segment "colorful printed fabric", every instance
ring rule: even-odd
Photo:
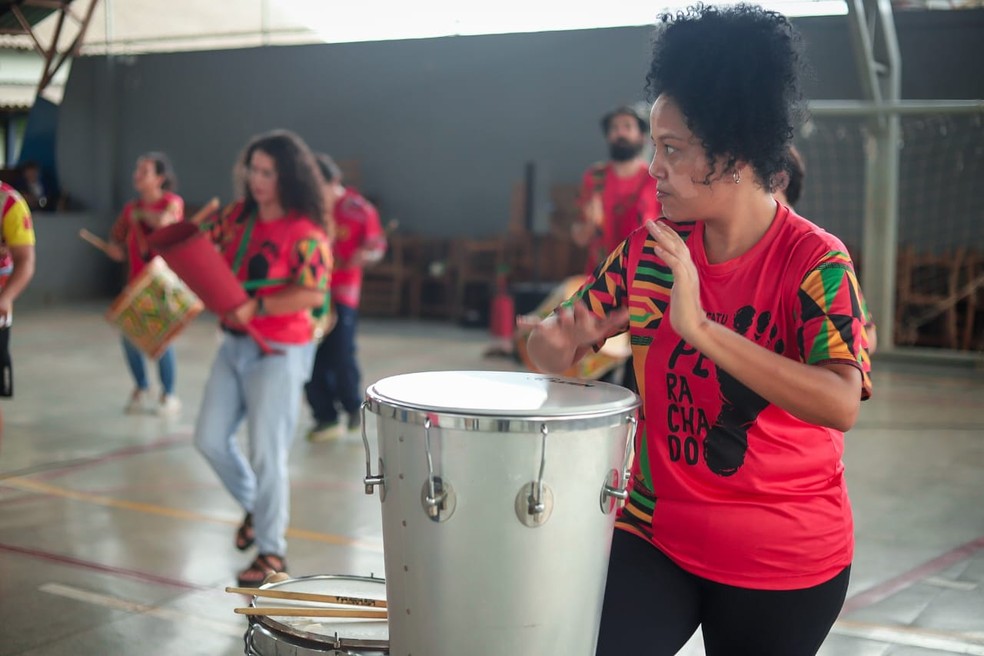
[[[0,234],[0,290],[4,287],[12,274],[14,266],[9,247],[32,246],[36,243],[31,214],[28,205],[14,188],[6,183],[0,182],[0,202],[2,215],[2,228]]]
[[[686,570],[721,583],[750,588],[789,589],[809,587],[828,580],[852,561],[853,521],[843,477],[844,434],[800,420],[762,398],[676,335],[669,321],[672,270],[656,255],[653,239],[641,228],[608,257],[575,297],[599,316],[627,306],[635,370],[643,403],[632,472],[633,488],[618,521],[619,528],[644,536]],[[676,225],[676,229],[686,240],[701,281],[701,303],[708,316],[780,356],[815,365],[843,363],[862,371],[861,397],[871,394],[860,295],[852,267],[839,240],[781,206],[770,228],[757,245],[738,258],[720,264],[709,264],[703,248],[703,223]]]
[[[306,217],[293,213],[272,221],[249,220],[243,211],[242,201],[223,210],[215,222],[202,226],[220,247],[230,267],[234,266],[243,236],[251,222],[249,242],[236,275],[246,286],[251,295],[264,296],[276,293],[290,285],[324,292],[327,302],[331,276],[332,257],[327,236],[324,230]],[[263,337],[275,342],[300,344],[312,341],[318,328],[321,308],[285,314],[257,316],[251,323]]]

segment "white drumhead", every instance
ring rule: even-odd
[[[366,397],[382,405],[428,412],[508,418],[523,418],[533,416],[548,418],[608,415],[627,411],[637,406],[639,397],[625,388],[596,381],[586,381],[526,372],[472,371],[438,371],[404,374],[382,379],[368,388]]]
[[[342,646],[357,647],[388,646],[389,633],[387,620],[348,618],[313,618],[276,616],[261,618],[264,624],[278,631],[299,636],[311,640],[333,641],[337,637]],[[313,576],[264,585],[262,589],[274,589],[281,591],[312,593],[380,600],[386,601],[385,581],[381,579],[341,576]],[[255,597],[252,605],[258,607],[307,607],[351,610],[366,609],[361,606]]]

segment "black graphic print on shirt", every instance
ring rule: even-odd
[[[711,471],[722,476],[730,476],[736,473],[743,464],[748,445],[747,432],[758,416],[768,404],[766,400],[745,386],[723,369],[718,368],[717,372],[722,404],[719,414],[703,441],[704,459]],[[785,353],[785,344],[781,338],[777,338],[778,330],[769,311],[758,312],[751,306],[744,306],[735,313],[733,324],[735,331],[779,354]]]

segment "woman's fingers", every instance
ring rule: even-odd
[[[646,228],[650,235],[656,240],[659,253],[671,268],[682,259],[683,251],[686,251],[686,244],[676,232],[659,222],[651,221],[646,222]]]

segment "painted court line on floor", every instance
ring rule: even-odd
[[[98,455],[74,459],[61,462],[48,463],[0,474],[0,482],[6,479],[33,476],[40,479],[49,479],[65,475],[78,470],[99,465],[108,462],[164,449],[191,441],[191,433],[181,433],[168,435],[146,444],[128,446]]]
[[[978,551],[984,549],[984,536],[983,536],[955,548],[913,569],[865,591],[853,596],[846,601],[841,612],[841,616],[877,603],[912,585],[973,556]]]
[[[243,637],[246,628],[242,625],[210,619],[190,613],[148,605],[123,599],[118,597],[93,592],[57,583],[47,583],[42,585],[38,589],[46,593],[110,609],[145,615],[178,623],[183,625],[194,624],[215,632],[236,637]]]
[[[197,522],[205,522],[238,527],[239,521],[212,516],[201,513],[147,503],[130,501],[107,496],[78,491],[52,485],[38,480],[25,478],[13,478],[2,481],[0,485],[24,491],[39,493],[101,506],[121,509],[186,521]],[[383,547],[382,542],[368,542],[342,536],[289,527],[286,534],[288,538],[301,539],[355,548],[382,553]]]
[[[48,552],[37,549],[5,544],[0,544],[0,551],[11,553],[55,563],[91,570],[151,583],[160,584],[181,589],[199,591],[209,591],[214,590],[214,586],[205,586],[141,571],[108,565],[80,559],[70,556]]]
[[[843,636],[858,638],[896,645],[917,647],[924,649],[977,656],[984,656],[984,642],[975,640],[970,635],[899,626],[897,627],[845,621],[836,622],[830,633]]]

